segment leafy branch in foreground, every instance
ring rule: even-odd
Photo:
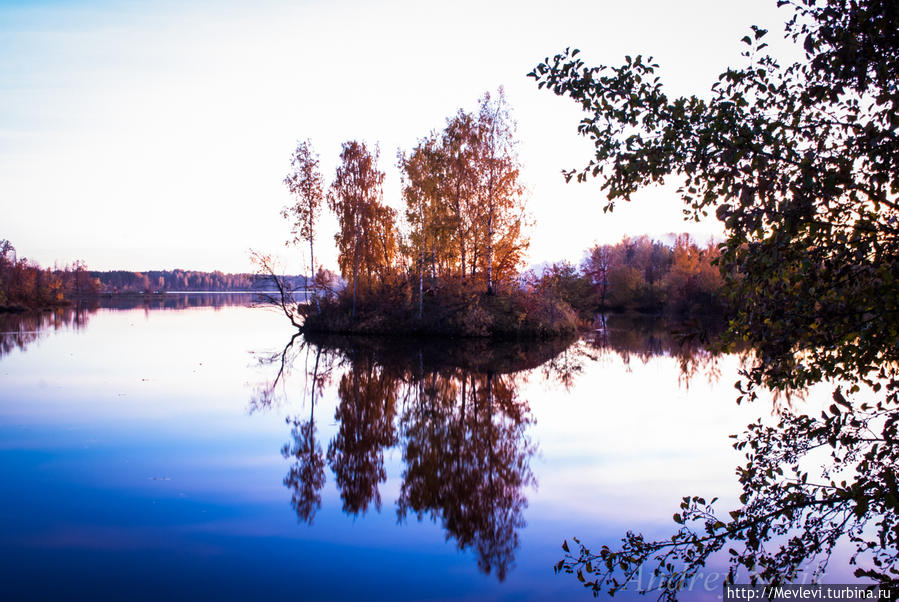
[[[762,353],[750,380],[778,388],[799,388],[826,378],[862,379],[899,359],[899,286],[899,204],[899,87],[899,16],[893,3],[870,0],[845,8],[843,2],[803,0],[796,7],[803,20],[787,23],[793,36],[804,35],[808,60],[785,67],[764,52],[766,31],[755,27],[745,39],[747,66],[722,73],[707,99],[694,96],[670,99],[664,92],[655,64],[638,56],[619,67],[587,67],[574,49],[545,60],[530,74],[541,86],[572,98],[587,111],[578,132],[595,143],[595,155],[585,169],[566,173],[567,178],[599,177],[607,194],[607,211],[639,189],[673,175],[684,179],[680,190],[687,216],[698,217],[713,210],[728,232],[719,261],[737,311],[731,333],[757,346]]]
[[[805,49],[805,60],[784,67],[766,51],[765,30],[755,27],[744,37],[746,65],[723,72],[708,96],[668,97],[651,59],[628,57],[621,67],[589,67],[570,49],[538,65],[531,74],[540,86],[570,97],[587,112],[577,131],[595,144],[595,156],[584,169],[565,172],[569,181],[600,177],[609,210],[641,188],[677,175],[686,216],[696,219],[713,211],[727,229],[719,263],[734,311],[726,341],[732,346],[741,342],[755,349],[755,361],[742,374],[738,400],[754,400],[760,387],[790,392],[824,381],[835,384],[834,403],[820,418],[797,408],[780,409],[776,425],[752,424],[736,443],[747,459],[736,471],[743,487],[742,506],[723,520],[699,497],[687,497],[675,519],[682,526],[670,539],[652,542],[630,532],[618,550],[604,548],[596,555],[583,546],[556,567],[574,573],[595,591],[618,592],[642,565],[651,566],[669,585],[659,594],[671,600],[697,570],[729,544],[731,580],[743,572],[755,581],[780,584],[796,577],[802,563],[819,558],[818,573],[823,570],[838,539],[855,543],[856,576],[890,584],[899,579],[899,527],[896,522],[897,414],[899,410],[899,120],[899,6],[887,0],[779,0],[794,9],[786,34]]]
[[[716,498],[707,503],[701,496],[685,497],[673,519],[681,528],[667,540],[648,541],[640,534],[628,532],[617,550],[604,546],[596,553],[575,539],[579,547],[575,554],[564,542],[565,557],[555,567],[556,572],[572,573],[597,595],[604,590],[612,594],[629,587],[642,568],[651,568],[658,582],[659,599],[676,600],[677,595],[712,557],[726,549],[729,566],[725,581],[731,583],[744,576],[750,583],[781,584],[790,582],[814,562],[814,577],[822,576],[836,544],[844,535],[857,547],[849,562],[859,566],[855,576],[893,585],[899,580],[899,493],[895,476],[899,457],[899,416],[894,410],[898,388],[894,382],[887,402],[855,406],[846,399],[839,388],[834,394],[834,403],[819,418],[783,411],[776,425],[752,424],[733,446],[746,452],[747,464],[738,469],[743,506],[722,517],[715,510]],[[816,476],[803,467],[812,456],[822,452],[828,455],[822,482],[813,482]]]

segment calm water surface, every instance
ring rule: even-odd
[[[350,340],[290,341],[293,333],[280,314],[245,306],[246,297],[167,296],[165,300],[117,302],[117,307],[0,319],[0,568],[7,599],[265,599],[581,599],[591,598],[572,577],[553,575],[562,540],[576,535],[589,542],[614,544],[629,528],[653,537],[671,534],[671,515],[684,494],[718,495],[728,506],[739,492],[733,470],[740,460],[729,440],[762,410],[735,406],[733,388],[740,359],[675,347],[661,329],[614,319],[607,330],[571,344],[510,346],[409,344],[399,347]],[[698,587],[690,599],[717,599],[721,589],[715,566],[708,569],[709,593]]]

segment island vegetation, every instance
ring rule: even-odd
[[[654,314],[662,314],[681,319],[698,315],[724,317],[727,307],[722,287],[723,279],[718,264],[720,252],[714,240],[701,247],[687,234],[679,234],[668,243],[645,236],[625,237],[618,243],[597,245],[588,250],[580,267],[564,261],[547,266],[539,274],[532,272],[525,275],[525,281],[532,290],[542,291],[567,303],[585,319],[607,311],[635,311]]]
[[[899,580],[899,311],[899,87],[899,9],[887,0],[778,0],[792,10],[786,34],[801,45],[805,59],[783,66],[768,52],[764,28],[754,27],[743,37],[745,64],[724,71],[705,96],[668,97],[652,58],[626,57],[622,66],[588,66],[573,48],[541,62],[531,74],[539,86],[570,98],[586,111],[578,132],[595,143],[595,156],[584,169],[567,172],[570,179],[600,178],[611,208],[643,187],[676,175],[683,183],[680,192],[688,212],[696,217],[714,211],[728,231],[718,259],[732,311],[727,340],[751,346],[754,356],[737,385],[739,401],[753,401],[764,388],[788,395],[817,383],[830,383],[834,403],[820,414],[797,402],[775,406],[775,419],[751,423],[733,444],[747,456],[736,472],[743,490],[738,505],[725,513],[711,496],[686,495],[673,517],[677,528],[669,538],[650,539],[632,530],[616,544],[563,546],[566,554],[555,568],[574,575],[595,594],[621,592],[644,569],[653,573],[659,597],[672,601],[713,558],[729,564],[728,582],[780,584],[803,578],[820,579],[836,546],[846,544],[855,547],[850,560],[857,578],[894,588]]]
[[[571,334],[601,311],[618,310],[688,313],[698,311],[724,312],[717,262],[719,251],[712,242],[702,248],[684,234],[666,244],[644,236],[590,249],[580,266],[563,260],[540,271],[522,272],[531,221],[526,210],[526,193],[519,180],[520,163],[516,151],[515,124],[501,88],[495,95],[484,94],[473,113],[461,109],[447,119],[445,127],[420,139],[411,150],[398,152],[397,165],[402,178],[402,215],[384,202],[382,186],[386,174],[379,167],[379,150],[356,140],[344,143],[335,177],[326,192],[317,157],[309,140],[299,142],[291,158],[291,169],[284,181],[294,200],[281,214],[292,223],[292,244],[307,250],[311,274],[311,302],[296,302],[287,283],[277,284],[281,294],[273,299],[304,332],[356,334],[426,334],[447,336],[548,337]],[[339,227],[335,240],[343,286],[337,287],[315,264],[314,248],[320,214],[325,204],[336,215]],[[269,257],[257,257],[261,272],[274,276]]]

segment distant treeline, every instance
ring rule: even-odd
[[[719,250],[713,242],[701,247],[686,234],[680,234],[672,245],[644,236],[634,238],[626,237],[614,245],[598,245],[589,250],[587,257],[579,267],[563,261],[544,269],[541,274],[526,274],[524,280],[526,286],[563,300],[585,317],[602,310],[631,310],[685,314],[724,310],[725,301],[722,290],[723,281],[717,265]]]
[[[16,310],[41,309],[66,305],[73,300],[104,294],[119,293],[151,293],[175,291],[196,291],[217,292],[266,290],[271,282],[266,278],[256,274],[227,274],[219,271],[211,272],[183,270],[135,272],[127,271],[89,271],[82,260],[61,269],[43,268],[33,261],[18,255],[15,248],[8,240],[0,239],[0,310]],[[280,276],[282,281],[295,290],[306,289],[307,277],[301,276]]]
[[[99,282],[100,292],[104,293],[186,291],[244,291],[265,289],[268,285],[267,279],[257,274],[242,273],[236,274],[224,273],[220,271],[208,272],[176,269],[172,270],[137,272],[119,270],[111,271],[91,271],[90,276]],[[294,289],[305,288],[307,279],[303,276],[283,276],[284,281]]]

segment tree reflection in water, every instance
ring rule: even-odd
[[[284,485],[292,491],[291,503],[301,521],[311,524],[315,514],[321,506],[321,498],[320,491],[325,483],[325,464],[321,446],[316,440],[316,427],[312,415],[308,421],[295,418],[286,420],[292,426],[291,431],[292,443],[285,444],[281,454],[286,458],[292,458],[294,462],[284,480]]]
[[[647,538],[631,530],[616,544],[598,546],[595,552],[575,538],[575,545],[562,544],[565,555],[556,565],[556,571],[572,574],[596,595],[643,587],[638,575],[653,574],[648,590],[671,602],[692,585],[707,563],[726,560],[725,582],[776,585],[810,580],[815,584],[825,578],[834,553],[844,544],[845,561],[855,577],[890,589],[899,586],[899,490],[896,476],[899,464],[899,368],[890,356],[873,355],[858,365],[861,376],[845,369],[843,356],[826,366],[828,373],[812,361],[814,350],[772,353],[769,346],[744,353],[738,401],[753,402],[764,385],[776,393],[771,417],[758,419],[736,436],[733,447],[746,455],[735,471],[742,490],[737,508],[724,512],[714,497],[686,496],[673,516],[676,525],[671,536],[657,539]],[[714,355],[703,350],[678,356],[682,378],[688,381],[702,366],[712,364],[708,378],[717,378]],[[805,396],[805,386],[828,380],[834,385],[830,407],[798,402]],[[607,338],[597,346],[623,354],[631,347]],[[851,361],[862,361],[842,348]]]
[[[339,431],[329,444],[327,456],[329,465],[334,473],[343,503],[343,511],[354,514],[365,513],[372,502],[378,511],[381,507],[381,499],[378,484],[386,480],[383,455],[384,448],[393,446],[397,440],[395,425],[397,387],[401,381],[392,377],[369,357],[356,357],[355,352],[351,352],[350,370],[341,377],[338,387],[339,404],[334,417],[339,424]]]
[[[291,503],[297,514],[299,520],[311,524],[315,514],[321,506],[321,497],[320,492],[325,483],[325,464],[321,445],[315,440],[317,429],[314,416],[316,391],[320,392],[324,382],[324,377],[320,378],[318,370],[321,358],[321,349],[317,349],[312,379],[310,414],[308,421],[297,417],[285,419],[292,426],[291,431],[292,442],[284,445],[281,453],[284,458],[292,458],[294,462],[284,480],[284,485],[292,491]],[[279,374],[283,374],[283,366]]]
[[[305,349],[305,401],[310,401],[308,417],[288,417],[291,439],[281,451],[292,462],[284,481],[300,521],[311,524],[322,503],[321,493],[326,481],[325,464],[333,474],[345,514],[357,515],[382,508],[380,484],[386,481],[385,451],[395,446],[402,450],[403,471],[396,511],[400,524],[412,516],[438,522],[460,550],[473,550],[480,570],[503,581],[514,564],[521,529],[525,526],[526,489],[537,484],[529,463],[538,448],[527,433],[534,421],[528,401],[520,396],[520,386],[531,370],[539,369],[543,377],[570,388],[586,363],[612,352],[647,359],[661,353],[678,357],[687,379],[714,361],[714,354],[702,351],[701,345],[673,341],[664,326],[657,323],[651,328],[637,328],[625,319],[610,319],[611,328],[593,337],[576,340],[517,343],[473,340],[453,344],[342,337],[294,338],[284,351],[261,360],[278,367],[273,380],[255,391],[251,412],[278,404],[278,388],[292,369],[300,366]],[[336,432],[326,446],[317,440],[315,406],[332,374],[337,383]]]
[[[626,366],[636,359],[645,364],[653,357],[663,355],[675,358],[679,365],[678,382],[682,387],[687,388],[693,379],[703,374],[710,383],[716,382],[721,374],[718,362],[719,355],[712,343],[724,328],[724,324],[713,321],[702,323],[673,323],[660,317],[622,314],[610,316],[600,322],[601,328],[596,329],[587,339],[592,357],[599,357],[605,354],[616,354]],[[744,355],[745,349],[735,349],[730,350]]]
[[[525,525],[523,511],[527,504],[524,488],[535,483],[529,464],[535,448],[526,435],[527,426],[532,420],[528,403],[518,398],[515,375],[484,374],[457,369],[418,374],[415,397],[401,417],[401,426],[404,437],[404,460],[406,464],[397,512],[402,521],[412,512],[420,519],[425,515],[442,522],[448,537],[455,538],[460,549],[471,547],[476,550],[479,568],[486,573],[493,571],[502,582],[512,564],[518,544],[518,529]]]

